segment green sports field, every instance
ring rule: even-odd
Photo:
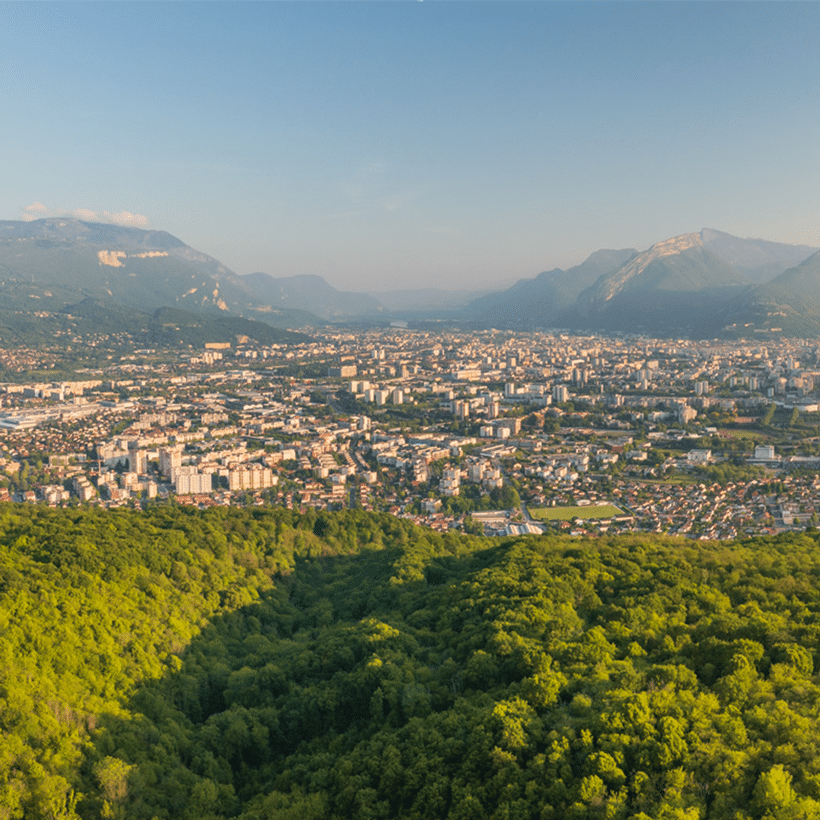
[[[572,518],[587,519],[609,518],[618,515],[624,515],[622,510],[611,504],[600,505],[536,508],[528,510],[533,519],[549,521],[554,520],[571,520]]]

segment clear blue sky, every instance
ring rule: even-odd
[[[739,235],[820,245],[820,3],[434,3],[405,3],[7,3],[0,5],[0,218],[76,212],[167,230],[242,274],[260,270],[279,276],[316,272],[341,289],[385,290],[394,287],[502,285],[556,266],[569,267],[600,247],[647,247],[660,239],[710,226]]]

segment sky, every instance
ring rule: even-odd
[[[646,248],[665,238],[710,227],[737,235],[820,246],[820,3],[425,2],[1,3],[0,17],[0,220],[62,215],[168,231],[242,275],[261,270],[277,277],[317,273],[339,289],[377,292],[398,288],[495,289],[554,267],[569,268],[599,248]]]

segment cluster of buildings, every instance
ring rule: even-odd
[[[268,503],[297,507],[385,509],[441,529],[482,521],[486,532],[532,532],[555,526],[577,532],[641,529],[720,538],[812,524],[820,438],[785,435],[774,442],[761,426],[766,415],[779,407],[810,420],[817,411],[820,359],[817,346],[796,339],[762,345],[536,333],[325,329],[304,344],[261,346],[244,339],[229,348],[174,353],[152,350],[132,351],[70,380],[0,384],[0,499],[52,504],[87,503],[114,506],[171,500],[198,505]],[[598,502],[616,503],[625,512],[618,521],[588,518],[551,524],[533,521],[529,509]],[[709,482],[708,468],[727,463],[756,469],[750,482]],[[487,510],[503,488],[513,488],[521,502],[515,509]]]

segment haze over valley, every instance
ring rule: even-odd
[[[632,249],[595,251],[582,263],[565,271],[557,268],[476,298],[474,293],[415,288],[381,295],[338,290],[318,275],[277,277],[264,271],[240,277],[219,262],[167,233],[62,218],[0,223],[0,291],[3,295],[0,329],[11,340],[24,314],[36,315],[44,329],[71,315],[85,314],[93,307],[102,319],[144,324],[158,311],[171,308],[208,318],[215,333],[214,316],[258,321],[273,327],[294,329],[329,322],[445,321],[457,326],[523,329],[563,328],[580,331],[623,331],[696,338],[750,336],[760,332],[804,337],[820,333],[820,259],[817,248],[735,237],[713,229],[662,240],[643,252]]]

